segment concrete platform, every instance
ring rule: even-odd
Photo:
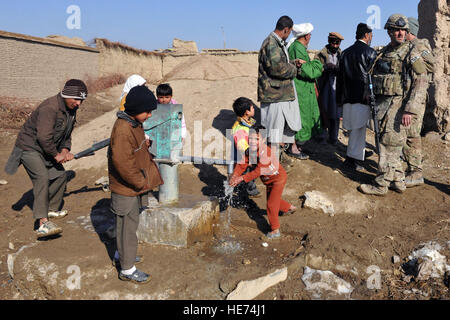
[[[149,197],[149,208],[140,214],[140,221],[137,233],[139,241],[150,243],[164,244],[179,247],[189,247],[193,242],[206,239],[211,237],[213,233],[213,226],[219,222],[219,202],[217,198],[199,197],[194,197],[191,195],[180,195],[180,199],[178,203],[167,205],[160,205],[154,197]]]

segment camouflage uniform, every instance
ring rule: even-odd
[[[406,128],[407,135],[407,139],[403,149],[404,156],[408,166],[409,175],[417,173],[419,178],[423,181],[422,172],[423,168],[422,163],[422,149],[420,133],[422,128],[423,119],[426,105],[426,94],[420,95],[416,101],[418,114],[414,115],[410,127]],[[427,68],[427,74],[428,81],[426,91],[431,81],[434,63],[434,57],[429,43],[427,39],[420,39],[416,38],[409,42],[414,45],[421,54],[423,60]]]
[[[263,42],[261,46],[258,57],[259,64],[258,69],[258,101],[265,103],[270,103],[284,101],[291,101],[295,100],[295,94],[292,81],[297,75],[299,71],[294,62],[287,62],[289,61],[287,53],[281,40],[272,32]]]
[[[364,184],[359,187],[363,193],[369,194],[384,195],[392,184],[395,191],[402,192],[406,189],[405,182],[405,175],[401,159],[402,149],[406,142],[407,128],[402,125],[402,117],[405,111],[417,116],[420,114],[422,107],[420,103],[425,97],[428,83],[425,64],[418,49],[409,42],[406,41],[394,47],[391,43],[384,47],[376,60],[373,71],[373,82],[378,108],[378,118],[380,130],[380,152],[377,177],[373,186]],[[404,21],[397,26],[401,29],[408,29],[407,18],[400,15],[392,15],[384,28],[393,27],[388,22]]]

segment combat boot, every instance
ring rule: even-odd
[[[391,184],[390,188],[395,191],[399,193],[403,193],[406,189],[407,187],[405,183],[406,182],[397,181],[393,181]]]
[[[383,186],[374,185],[368,184],[361,184],[358,188],[361,193],[372,195],[383,196],[387,193],[388,189],[387,187]]]
[[[423,184],[424,184],[424,179],[421,171],[412,171],[408,173],[405,178],[405,183],[407,188],[417,186]]]

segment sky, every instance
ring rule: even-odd
[[[197,42],[199,50],[211,48],[231,48],[243,51],[258,51],[262,42],[275,27],[277,19],[284,15],[290,16],[296,24],[311,22],[314,27],[309,48],[319,50],[326,44],[329,32],[339,32],[345,38],[340,47],[344,49],[354,43],[356,27],[360,21],[374,26],[372,46],[386,45],[389,41],[384,25],[390,14],[399,13],[417,18],[417,9],[419,0],[310,0],[306,1],[300,0],[267,1],[263,0],[157,0],[129,0],[125,1],[105,0],[16,0],[0,2],[0,30],[40,37],[57,34],[69,37],[79,37],[88,42],[97,37],[120,42],[139,49],[150,50],[171,48],[173,38]],[[77,10],[67,10],[76,5]]]

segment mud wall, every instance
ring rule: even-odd
[[[449,11],[450,0],[421,0],[418,6],[419,34],[418,38],[427,38],[430,42],[436,61],[434,80],[429,89],[429,99],[424,120],[424,131],[432,131],[446,132],[450,131],[450,106],[448,103],[450,95],[449,85],[450,81],[450,9]]]
[[[156,82],[162,78],[162,60],[163,54],[155,52],[140,50],[115,42],[110,42],[105,39],[96,39],[96,48],[100,51],[99,64],[100,76],[105,76],[111,74],[120,73],[127,77],[133,74],[138,74],[144,77],[148,82],[152,83]]]
[[[218,57],[227,61],[241,62],[250,64],[255,66],[254,69],[257,73],[257,52],[241,52],[211,53],[205,52],[199,53],[192,50],[168,50],[168,52],[155,52],[136,49],[119,43],[112,43],[105,39],[96,39],[96,47],[100,51],[99,62],[100,75],[103,76],[110,74],[119,73],[127,77],[133,74],[139,74],[145,78],[149,83],[155,84],[165,80],[166,76],[177,67],[191,60],[193,57],[205,55]]]
[[[76,78],[85,79],[88,77],[96,77],[98,73],[98,50],[92,48],[69,44],[47,39],[0,31],[0,96],[36,99],[43,99],[55,94],[60,91],[66,81],[71,78]]]

